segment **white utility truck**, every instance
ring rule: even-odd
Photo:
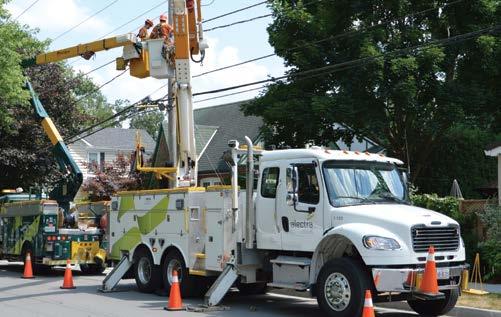
[[[130,34],[97,41],[37,56],[38,65],[80,55],[88,59],[95,52],[123,46],[123,56],[117,59],[117,68],[124,70],[127,64],[133,77],[168,78],[171,90],[168,120],[162,136],[166,141],[162,151],[169,156],[163,160],[171,163],[151,167],[139,166],[137,170],[154,173],[169,180],[169,188],[123,192],[112,198],[108,225],[109,257],[118,263],[103,282],[102,291],[111,291],[124,276],[133,275],[141,292],[150,292],[162,286],[169,291],[173,270],[179,271],[181,292],[184,296],[204,294],[207,306],[217,305],[232,285],[247,293],[265,292],[267,287],[285,288],[308,292],[317,297],[320,307],[330,316],[356,317],[361,315],[365,290],[371,290],[375,300],[407,300],[415,311],[429,316],[447,313],[457,302],[462,272],[465,268],[465,251],[457,222],[439,213],[411,206],[408,202],[405,174],[398,171],[399,160],[375,154],[339,151],[318,147],[303,149],[264,151],[254,149],[249,137],[244,148],[229,139],[229,149],[223,157],[232,167],[232,186],[197,187],[197,158],[194,135],[190,58],[200,53],[203,59],[207,46],[204,40],[200,0],[169,0],[170,20],[173,27],[173,38],[138,41]],[[426,295],[417,291],[430,244],[434,246],[440,295]],[[238,186],[238,161],[247,159],[246,188],[242,191]],[[254,191],[255,172],[259,174]]]

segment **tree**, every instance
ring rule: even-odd
[[[159,110],[146,110],[146,111],[138,114],[133,117],[130,122],[130,128],[139,129],[143,129],[147,131],[149,135],[153,137],[156,140],[158,136],[159,127],[164,118],[164,114]]]
[[[74,135],[83,127],[96,120],[97,115],[95,109],[106,108],[106,100],[91,81],[80,74],[76,74],[63,63],[35,66],[23,69],[20,62],[24,59],[31,58],[47,48],[48,43],[37,40],[34,36],[36,32],[11,21],[3,8],[4,1],[0,0],[0,39],[2,43],[0,50],[0,177],[0,189],[21,187],[28,188],[32,186],[49,186],[61,176],[58,172],[54,157],[51,152],[52,146],[44,132],[39,121],[35,119],[34,111],[28,102],[29,95],[23,88],[25,81],[29,79],[38,95],[47,112],[63,137]]]
[[[111,164],[106,164],[102,170],[99,170],[95,165],[92,169],[96,171],[94,177],[87,179],[82,186],[82,190],[88,193],[88,199],[92,201],[110,200],[112,195],[119,191],[132,190],[141,188],[142,181],[140,173],[129,173],[130,169],[130,161],[124,154],[118,154],[116,160]]]
[[[501,3],[494,0],[460,1],[445,5],[449,1],[413,0],[384,0],[282,1],[272,3],[274,21],[268,28],[270,43],[289,68],[287,82],[271,84],[262,96],[243,108],[247,114],[262,116],[265,124],[264,135],[269,143],[303,147],[305,143],[326,144],[341,137],[348,141],[355,137],[367,136],[386,148],[389,155],[397,157],[411,165],[411,178],[420,186],[420,177],[429,164],[430,154],[446,145],[444,137],[452,127],[466,126],[499,133],[501,126],[501,92],[498,88],[501,72],[501,40],[493,34],[486,33],[468,40],[451,42],[447,45],[428,45],[417,50],[412,48],[436,40],[445,39],[500,24]],[[294,76],[302,71],[343,63],[347,63],[333,71],[318,71],[307,76]],[[336,131],[331,127],[335,121],[351,127],[352,131]],[[442,158],[441,165],[447,166],[449,158]],[[475,148],[470,151],[482,151],[482,148]]]

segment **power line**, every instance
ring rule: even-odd
[[[321,43],[329,41],[333,41],[344,37],[354,35],[358,33],[362,33],[378,27],[386,25],[396,20],[400,20],[402,19],[409,18],[428,13],[435,10],[452,6],[464,1],[465,0],[457,0],[445,4],[440,7],[437,6],[435,7],[416,12],[390,20],[373,25],[357,30],[353,30],[311,42],[306,43],[295,47],[284,50],[284,53],[290,52],[313,45],[317,45]],[[194,78],[235,67],[250,63],[259,60],[268,58],[277,55],[277,53],[272,53],[247,60],[242,62],[218,68],[199,74],[192,76]]]
[[[145,102],[149,101],[149,96],[155,93],[161,89],[167,86],[167,84],[161,86],[140,100],[126,107],[109,117],[101,121],[83,129],[71,136],[65,139],[69,141],[76,137],[97,127],[124,114],[129,111],[137,105],[143,102]],[[156,101],[165,100],[165,96],[161,98],[154,101]]]
[[[265,86],[259,86],[261,87],[253,88],[249,89],[233,93],[231,93],[214,97],[194,101],[194,103],[198,103],[211,100],[223,98],[229,96],[236,95],[248,92],[263,89],[267,87]]]
[[[231,15],[242,11],[247,10],[251,8],[256,7],[269,2],[270,1],[263,1],[255,4],[232,11],[226,13],[206,20],[201,21],[203,22],[201,23],[205,23],[216,20],[217,19]]]
[[[271,14],[267,14],[265,15],[257,16],[249,19],[237,21],[232,23],[215,27],[205,30],[203,31],[206,32],[210,32],[219,29],[221,29],[229,27],[240,24],[247,23],[253,21],[271,16],[273,15]]]
[[[211,2],[207,4],[203,4],[201,5],[202,7],[211,6],[215,1],[216,0],[212,0]]]
[[[91,15],[68,30],[62,33],[53,39],[52,38],[52,42],[53,42],[65,35],[73,30],[86,22],[95,16],[108,8],[120,0],[114,0],[109,4],[104,7]]]
[[[91,95],[102,89],[102,88],[110,83],[119,77],[125,74],[128,70],[129,69],[125,69],[124,71],[117,75],[112,78],[95,89],[88,93],[82,96],[78,99],[77,98],[76,103],[78,103],[82,100]]]
[[[480,35],[494,31],[495,32],[501,30],[501,25],[497,25],[492,27],[482,29],[477,31],[466,33],[443,39],[433,40],[427,43],[405,48],[399,49],[384,53],[358,59],[321,67],[284,75],[279,77],[262,80],[244,84],[227,87],[213,90],[196,93],[192,96],[196,96],[216,93],[270,82],[275,82],[279,80],[291,77],[295,77],[315,73],[312,75],[317,76],[324,75],[325,73],[320,74],[319,72],[329,71],[328,73],[339,71],[338,68],[343,68],[344,71],[346,66],[350,68],[360,66],[376,59],[389,55],[398,54],[404,54],[410,51],[435,45],[448,45],[454,42],[458,43]]]
[[[165,0],[162,1],[153,7],[135,17],[123,24],[117,27],[111,31],[100,37],[100,38],[104,38],[109,35],[120,29],[125,26],[138,19],[157,8],[165,4]]]
[[[14,20],[15,21],[16,21],[25,13],[30,9],[37,3],[40,1],[38,0],[36,0],[32,3],[17,16]]]

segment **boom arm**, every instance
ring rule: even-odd
[[[53,122],[45,110],[41,102],[32,87],[31,82],[26,82],[26,89],[29,90],[31,97],[31,104],[34,108],[37,119],[40,120],[42,127],[49,138],[53,146],[53,152],[60,170],[63,175],[62,179],[58,181],[52,190],[49,194],[49,198],[57,201],[60,207],[67,213],[69,210],[69,203],[73,200],[81,185],[83,180],[83,176],[81,171],[69,152],[69,151]]]

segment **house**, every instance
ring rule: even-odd
[[[241,144],[245,144],[244,137],[247,136],[253,141],[254,145],[265,146],[260,134],[260,129],[263,124],[262,118],[253,116],[245,116],[241,110],[241,106],[250,100],[244,101],[197,109],[194,110],[195,134],[197,149],[199,153],[198,170],[199,186],[205,186],[222,184],[229,182],[230,169],[226,163],[221,159],[222,153],[228,149],[228,141],[234,139],[238,140]],[[342,150],[363,151],[367,151],[373,153],[381,153],[385,149],[366,137],[360,140],[354,139],[352,144],[348,145],[339,139],[328,146]],[[345,130],[350,128],[341,124],[333,123],[333,129],[338,129]]]
[[[92,168],[93,164],[99,168],[103,168],[105,164],[109,164],[116,160],[118,153],[123,154],[129,157],[135,149],[136,139],[136,134],[138,131],[141,138],[141,142],[144,147],[147,155],[152,153],[155,146],[155,142],[151,136],[144,130],[140,129],[105,128],[105,129],[88,136],[68,145],[69,151],[73,157],[83,174],[84,181],[88,178],[94,176]]]

